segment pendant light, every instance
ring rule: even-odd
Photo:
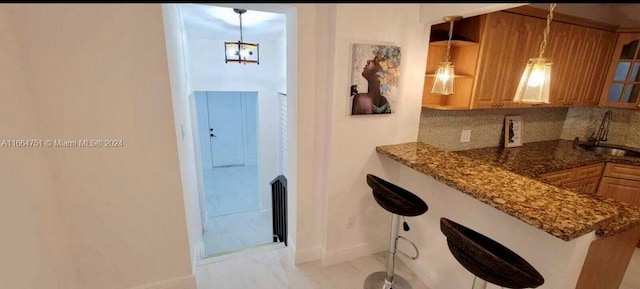
[[[462,19],[462,16],[447,16],[442,19],[450,23],[446,53],[444,61],[439,64],[437,68],[431,93],[436,94],[446,95],[450,95],[454,94],[454,66],[450,60],[450,52],[453,29],[454,22]]]
[[[245,64],[248,63],[252,63],[259,64],[259,43],[248,43],[243,41],[242,22],[242,14],[246,12],[246,9],[233,9],[233,11],[239,15],[240,23],[240,40],[233,42],[225,42],[225,63],[232,62],[241,63]]]
[[[538,58],[530,58],[527,63],[521,78],[513,100],[515,102],[530,103],[534,104],[543,103],[550,103],[550,97],[549,93],[550,89],[551,71],[552,62],[550,58],[544,58],[543,55],[546,47],[548,35],[550,30],[550,25],[553,18],[553,12],[556,6],[556,3],[551,3],[546,25],[543,35],[543,40],[540,46]]]

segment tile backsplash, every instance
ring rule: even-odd
[[[582,141],[586,141],[590,135],[596,133],[602,120],[604,113],[608,110],[612,110],[612,118],[609,127],[608,139],[606,143],[624,145],[634,147],[640,147],[640,110],[630,109],[590,107],[584,107],[580,108],[569,108],[561,136],[562,139],[572,140],[577,136]]]
[[[562,136],[569,108],[531,108],[509,109],[470,110],[460,111],[438,110],[423,108],[421,114],[418,136],[418,141],[433,145],[451,151],[485,147],[500,146],[503,135],[503,124],[505,115],[521,115],[523,120],[523,128],[522,133],[523,143],[558,139]],[[460,137],[462,130],[471,130],[471,137],[470,142],[460,143]]]
[[[421,114],[418,136],[418,140],[450,151],[471,149],[475,148],[500,146],[503,135],[503,123],[505,115],[521,115],[523,119],[523,130],[522,135],[524,143],[558,139],[572,140],[577,136],[582,141],[586,141],[591,134],[596,132],[604,114],[608,110],[612,110],[612,119],[610,124],[607,143],[623,145],[640,148],[640,110],[630,109],[590,107],[575,107],[571,108],[541,108],[507,109],[470,110],[460,111],[438,110],[423,108]],[[462,130],[471,130],[471,137],[470,142],[460,143],[460,137]]]

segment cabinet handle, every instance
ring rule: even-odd
[[[501,102],[500,107],[503,107],[504,105],[504,103],[502,103]]]

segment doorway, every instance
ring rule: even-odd
[[[202,168],[207,226],[203,236],[205,256],[214,256],[271,242],[272,234],[272,212],[270,208],[261,203],[263,191],[259,190],[258,147],[258,112],[257,108],[258,92],[244,91],[196,91],[195,95]]]
[[[295,145],[290,144],[290,136],[295,134],[296,119],[295,108],[287,109],[287,104],[293,97],[285,95],[290,85],[292,90],[296,86],[288,83],[287,77],[294,74],[287,63],[294,58],[286,50],[296,48],[290,37],[293,33],[288,28],[288,18],[296,19],[296,6],[278,5],[258,5],[260,10],[253,10],[250,4],[168,4],[163,6],[168,44],[167,51],[172,61],[172,93],[176,115],[177,131],[185,146],[179,148],[180,154],[184,159],[181,165],[188,217],[188,226],[192,252],[199,261],[219,259],[212,256],[230,257],[229,253],[255,246],[260,243],[242,241],[243,236],[259,236],[270,244],[260,248],[275,248],[295,232],[275,231],[271,228],[281,228],[282,220],[286,221],[287,201],[287,167],[295,167],[296,157]],[[225,61],[225,42],[238,40],[240,32],[236,9],[247,9],[242,15],[244,38],[259,45],[260,64],[239,64]],[[269,223],[247,224],[235,219],[250,213]],[[240,178],[229,188],[222,182]],[[244,194],[240,192],[252,191],[256,186],[258,194]],[[278,196],[278,202],[272,202],[272,193]],[[269,218],[275,210],[279,218]],[[228,126],[218,125],[222,119]],[[216,189],[224,192],[214,195]],[[244,197],[247,202],[237,202]],[[290,158],[288,148],[293,150]]]

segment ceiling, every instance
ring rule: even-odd
[[[204,4],[184,4],[179,6],[183,21],[186,33],[193,36],[206,37],[218,39],[233,40],[240,40],[239,15],[233,11],[233,8],[216,6]],[[273,39],[283,32],[286,24],[286,18],[285,14],[267,12],[252,10],[247,10],[247,12],[242,14],[243,37],[245,41],[252,42],[263,40]]]
[[[604,3],[558,3],[555,11],[559,13],[566,14],[611,24],[620,26],[621,27],[636,27],[640,26],[640,5],[636,4]],[[538,8],[545,9],[549,9],[549,3],[537,3],[530,5]]]

